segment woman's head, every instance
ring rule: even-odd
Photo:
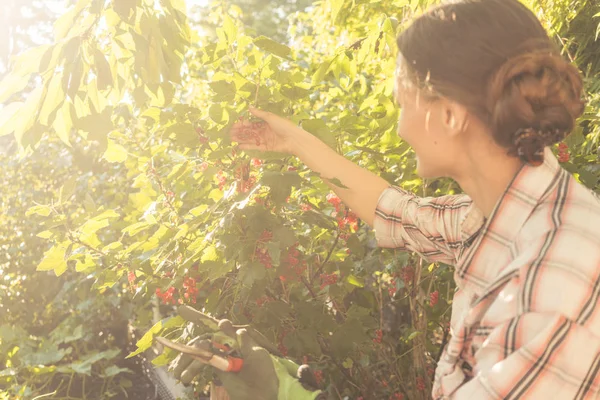
[[[577,69],[562,58],[535,15],[517,0],[458,0],[433,8],[415,20],[397,39],[398,49],[397,91],[404,115],[400,119],[399,132],[415,149],[425,171],[419,171],[424,176],[442,175],[446,164],[451,161],[464,138],[459,135],[469,126],[475,125],[486,130],[496,144],[513,156],[521,155],[522,159],[535,160],[544,147],[560,141],[573,129],[576,119],[583,110],[581,77]],[[427,138],[418,137],[423,132],[414,132],[418,124],[425,128]]]

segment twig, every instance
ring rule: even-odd
[[[333,244],[329,250],[329,251],[325,259],[321,264],[315,273],[312,277],[311,281],[315,279],[319,274],[321,274],[325,265],[329,260],[333,252],[339,241],[340,236],[341,234],[341,230],[338,230],[336,237]]]
[[[334,363],[338,368],[340,371],[346,378],[349,383],[355,387],[360,391],[362,390],[354,380],[348,373],[344,367],[340,364],[338,360],[337,360],[330,354],[328,349],[326,345],[321,337],[317,337],[317,340],[321,349],[322,353],[328,356]]]
[[[260,83],[262,72],[263,67],[261,66],[260,70],[259,68],[258,75],[256,85],[254,101],[254,107],[258,107],[258,97],[259,93]]]
[[[311,295],[313,299],[317,299],[317,297],[312,288],[304,277],[302,277],[300,278],[303,283],[308,290]]]

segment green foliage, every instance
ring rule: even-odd
[[[229,127],[253,105],[290,118],[353,161],[410,190],[426,195],[454,194],[458,188],[448,181],[424,182],[414,174],[415,161],[409,149],[394,133],[398,112],[392,100],[395,41],[403,20],[431,1],[320,2],[307,12],[294,14],[287,44],[268,37],[248,35],[238,8],[215,4],[206,18],[216,26],[214,36],[200,36],[188,23],[181,1],[163,0],[159,10],[153,1],[131,0],[110,3],[82,0],[55,23],[55,44],[32,49],[15,59],[11,73],[0,83],[0,100],[10,102],[1,111],[0,135],[11,135],[22,151],[22,162],[5,156],[1,165],[12,172],[2,186],[13,188],[3,204],[1,222],[3,237],[0,270],[10,278],[1,299],[12,319],[1,325],[1,352],[8,370],[0,375],[5,385],[14,385],[17,373],[28,378],[14,390],[36,390],[44,373],[99,376],[118,387],[128,372],[114,362],[125,357],[110,344],[87,351],[92,328],[115,307],[123,308],[123,316],[149,328],[132,357],[149,347],[153,335],[180,328],[184,321],[173,317],[150,327],[148,304],[159,296],[169,317],[176,303],[190,303],[213,315],[252,324],[292,358],[308,362],[325,373],[324,389],[350,397],[387,398],[399,392],[414,400],[428,396],[415,383],[424,378],[426,386],[448,324],[453,285],[451,269],[443,265],[426,265],[415,256],[376,248],[371,230],[346,210],[326,200],[326,183],[293,158],[271,153],[260,162],[230,146]],[[34,323],[7,328],[17,320],[38,321],[18,305],[29,280],[53,282],[64,303],[78,309],[56,328],[40,331],[30,340],[24,340]],[[598,190],[598,96],[590,92],[590,107],[569,142],[572,158],[565,166],[583,183]],[[569,35],[569,23],[579,18],[593,26],[593,2],[585,3],[572,14],[556,6],[556,15],[567,15],[567,24],[556,29],[560,35]],[[29,286],[30,301],[48,305],[54,294],[34,293]],[[583,48],[573,56],[594,70],[596,63]],[[45,318],[53,320],[67,308],[50,305]],[[594,46],[595,30],[589,29],[585,46]],[[154,362],[160,366],[174,356],[166,353]],[[597,78],[589,76],[588,89],[598,86]],[[439,292],[439,302],[430,300],[431,292]],[[40,82],[32,91],[31,80]]]

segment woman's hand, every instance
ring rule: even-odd
[[[360,167],[336,152],[317,137],[297,126],[292,122],[271,113],[251,108],[251,113],[262,120],[261,122],[240,121],[233,126],[231,131],[232,139],[240,144],[241,150],[254,150],[283,152],[296,156],[310,169],[320,175],[350,209],[369,225],[373,226],[376,208],[381,195],[389,186],[388,182],[366,169]],[[342,187],[332,183],[332,179],[340,180]]]
[[[263,120],[258,122],[251,122],[246,120],[242,120],[235,123],[231,129],[232,140],[239,143],[239,148],[243,150],[249,150],[272,151],[286,153],[296,155],[295,151],[297,147],[293,144],[307,132],[288,120],[266,111],[256,109],[251,107],[250,112],[255,116]]]

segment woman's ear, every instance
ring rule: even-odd
[[[445,128],[448,133],[452,136],[457,135],[465,131],[468,125],[468,117],[469,115],[465,107],[461,105],[451,101],[445,100],[442,106],[442,113],[443,111],[442,119]]]

